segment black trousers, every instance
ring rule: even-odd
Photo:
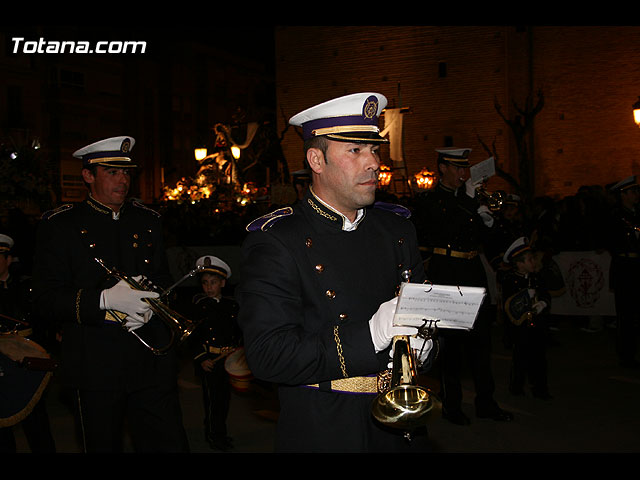
[[[617,333],[616,344],[617,353],[621,362],[633,363],[637,361],[638,345],[638,336],[640,332],[640,311],[637,304],[637,297],[640,286],[639,278],[640,266],[638,259],[622,259],[617,257],[612,260],[612,277],[615,296]]]
[[[209,440],[216,438],[221,438],[227,436],[227,418],[229,410],[231,389],[228,375],[224,367],[224,362],[217,362],[212,372],[201,372],[204,410],[205,416],[204,421],[205,437]]]
[[[622,287],[615,291],[615,300],[617,317],[616,322],[617,327],[616,338],[616,348],[620,361],[632,363],[637,361],[636,356],[638,349],[638,338],[640,331],[640,312],[635,297],[639,290],[631,291]]]
[[[123,451],[123,440],[126,426],[130,434],[134,450],[138,453],[184,453],[189,451],[187,436],[183,426],[177,387],[157,386],[148,386],[134,391],[91,391],[85,390],[77,391],[78,412],[86,452],[118,453]]]
[[[439,333],[442,343],[441,373],[443,408],[449,412],[460,411],[463,397],[461,379],[464,369],[467,365],[470,369],[475,389],[475,404],[476,410],[493,410],[497,405],[493,398],[495,387],[491,364],[491,327],[493,319],[491,309],[483,306],[471,331],[440,330]]]
[[[412,442],[407,441],[402,430],[385,427],[378,423],[371,414],[371,407],[377,395],[371,394],[360,394],[327,392],[312,388],[280,386],[279,390],[280,412],[278,420],[275,452],[280,453],[423,453],[432,451],[427,428],[422,427],[412,432]]]
[[[548,391],[547,371],[548,373],[546,354],[548,340],[544,326],[529,326],[525,325],[515,326],[512,325],[513,352],[510,379],[510,388],[516,391],[522,390],[526,383],[529,383],[534,393],[546,394]]]

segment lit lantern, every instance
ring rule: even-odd
[[[231,152],[234,159],[236,159],[236,160],[240,158],[240,155],[241,151],[239,147],[235,145],[234,144],[231,148]]]
[[[634,103],[632,107],[633,109],[634,120],[637,125],[640,126],[640,96],[638,101]]]
[[[424,190],[429,189],[433,187],[435,178],[435,174],[424,167],[422,170],[414,175],[414,182],[418,189]]]
[[[391,168],[385,165],[381,165],[378,178],[378,182],[380,186],[388,186],[390,183],[392,176]]]
[[[205,148],[196,148],[194,151],[195,159],[198,161],[202,161],[207,155],[207,149]]]

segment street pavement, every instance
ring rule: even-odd
[[[507,389],[511,351],[502,343],[502,327],[497,324],[493,327],[493,370],[496,383],[495,397],[502,407],[514,413],[514,420],[508,423],[475,418],[473,406],[473,384],[468,373],[463,380],[464,393],[463,408],[472,421],[468,426],[454,425],[438,416],[429,423],[429,433],[434,453],[640,453],[640,370],[626,370],[619,366],[615,353],[615,329],[607,328],[595,333],[586,332],[574,317],[563,317],[558,324],[558,329],[552,332],[553,343],[548,352],[550,392],[554,397],[550,400],[538,400],[528,393],[524,396],[512,396]],[[228,424],[229,432],[234,441],[234,448],[228,453],[267,454],[273,451],[278,404],[276,388],[255,382],[247,393],[233,392]],[[179,383],[184,419],[192,454],[223,453],[210,448],[203,438],[201,390],[189,360],[184,358],[180,372]],[[47,404],[58,453],[80,453],[81,449],[71,412],[54,377],[46,397]],[[19,453],[30,452],[20,426],[14,427]],[[125,437],[125,452],[133,451]],[[437,381],[427,377],[427,383]]]

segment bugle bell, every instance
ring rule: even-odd
[[[500,211],[503,207],[507,197],[506,193],[504,191],[498,190],[494,192],[488,192],[482,185],[476,189],[476,193],[479,197],[483,198],[487,205],[490,211],[495,212]]]
[[[438,400],[429,389],[418,384],[417,365],[411,347],[409,337],[401,335],[393,337],[393,355],[391,377],[388,387],[378,394],[372,405],[371,412],[374,418],[384,425],[405,431],[405,437],[413,430],[426,424],[432,412],[439,404]]]
[[[186,340],[195,329],[197,324],[173,310],[163,303],[159,298],[144,298],[143,300],[149,304],[152,312],[167,326],[171,334],[170,338],[166,345],[160,347],[152,346],[133,330],[130,331],[141,343],[155,354],[160,355],[165,354],[173,345],[178,344]],[[102,266],[109,274],[119,280],[123,280],[133,289],[137,290],[152,291],[152,287],[143,281],[138,281],[117,270],[108,268],[101,259],[95,258],[96,262]],[[115,311],[109,310],[110,315],[125,328],[125,320]],[[189,273],[191,274],[195,273],[196,269]],[[188,273],[183,279],[190,275]]]

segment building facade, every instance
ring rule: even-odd
[[[560,197],[574,194],[581,185],[605,185],[640,171],[638,156],[640,132],[633,121],[631,106],[640,94],[640,26],[580,26],[391,26],[289,26],[276,28],[276,52],[277,92],[280,128],[284,131],[286,119],[304,108],[340,95],[362,91],[377,91],[387,96],[390,107],[409,109],[404,116],[404,157],[409,177],[424,168],[436,171],[434,149],[446,146],[470,147],[472,164],[493,156],[502,170],[519,181],[522,174],[516,133],[525,130],[523,151],[527,154],[532,196]],[[283,149],[291,170],[302,167],[302,143],[296,131],[290,128],[284,135]],[[490,189],[515,190],[503,177],[497,176],[486,185]],[[542,107],[534,116],[533,111],[537,105]]]

